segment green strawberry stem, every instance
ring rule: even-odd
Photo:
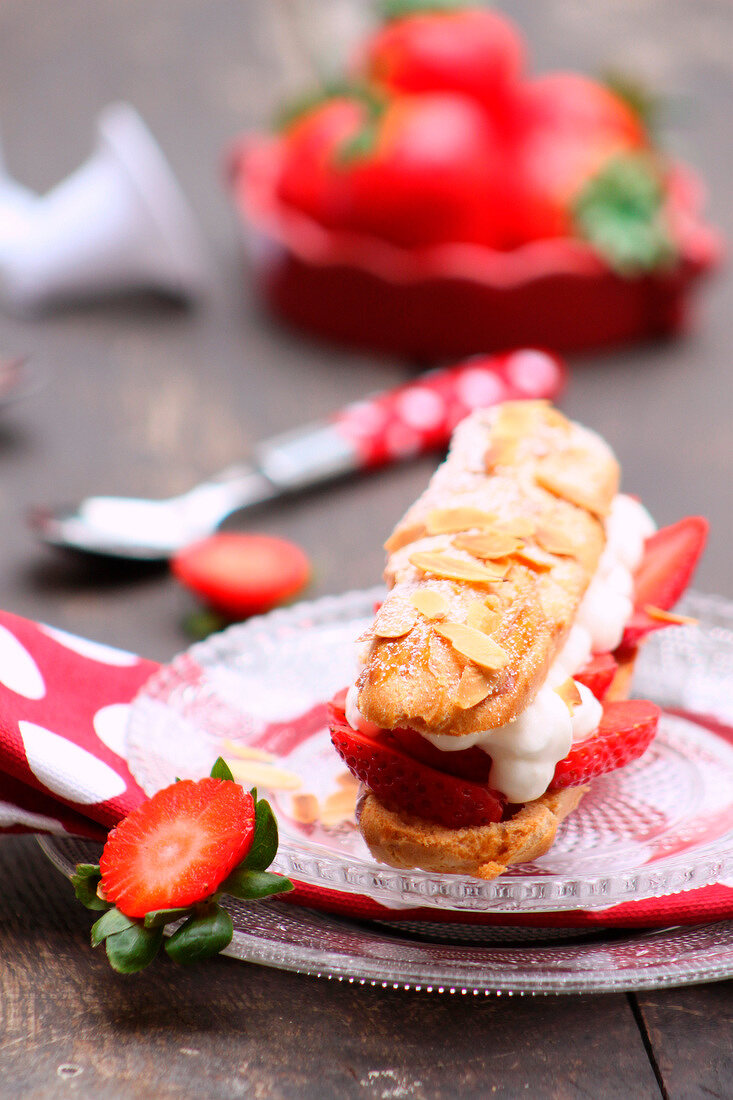
[[[364,105],[370,116],[380,113],[383,108],[383,98],[377,90],[364,84],[346,80],[327,80],[282,106],[276,114],[273,128],[278,132],[286,130],[303,116],[320,106],[334,99],[352,99]]]
[[[615,271],[624,276],[632,277],[670,268],[677,258],[677,250],[669,229],[664,205],[665,195],[662,175],[652,157],[647,154],[630,154],[612,158],[601,172],[584,186],[575,200],[572,211],[576,230],[580,236],[587,240]]]
[[[278,852],[278,824],[268,801],[258,798],[255,788],[250,792],[255,804],[255,828],[251,846],[246,856],[221,884],[215,893],[187,907],[173,907],[149,911],[143,918],[130,918],[99,894],[101,877],[99,864],[78,864],[72,877],[76,897],[90,910],[105,910],[91,928],[92,948],[104,944],[110,964],[117,972],[127,974],[139,972],[153,961],[162,943],[165,924],[184,921],[165,942],[165,951],[174,962],[185,966],[204,960],[220,952],[231,942],[233,931],[232,917],[218,902],[223,893],[243,900],[254,901],[292,890],[294,885],[288,878],[266,871]],[[234,783],[231,769],[220,756],[212,766],[211,777]]]
[[[609,70],[602,77],[602,83],[619,99],[630,109],[639,121],[648,135],[652,136],[657,132],[661,112],[664,105],[662,97],[654,92],[639,79],[631,74],[616,70]]]

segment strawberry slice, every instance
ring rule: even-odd
[[[631,648],[650,632],[668,624],[647,614],[644,608],[649,605],[665,610],[670,609],[682,595],[690,581],[705,545],[709,524],[703,516],[690,516],[660,530],[646,540],[643,559],[634,576],[634,613],[626,627],[619,649],[623,651]]]
[[[585,685],[599,701],[602,701],[615,675],[618,666],[617,662],[611,653],[594,654],[579,672],[574,673],[573,679]]]
[[[222,532],[186,547],[175,555],[171,562],[172,571],[179,581],[212,608],[229,618],[240,619],[253,614],[264,612],[296,595],[309,582],[310,564],[304,552],[294,543],[268,535]]]
[[[399,728],[391,732],[396,747],[415,759],[439,771],[483,785],[487,785],[492,759],[482,750],[475,746],[467,749],[451,751],[440,750],[415,730]]]
[[[505,802],[501,795],[486,786],[444,773],[414,758],[401,749],[397,736],[385,730],[376,739],[353,729],[347,724],[343,711],[331,704],[329,719],[332,743],[349,769],[388,809],[408,812],[429,821],[452,828],[486,825],[501,820]]]
[[[206,778],[196,782],[184,780],[160,791],[134,811],[109,833],[100,862],[101,884],[105,897],[129,917],[141,917],[153,910],[186,907],[211,895],[249,851],[255,831],[255,808],[252,796],[235,783],[216,778]]]
[[[656,733],[660,709],[647,700],[628,700],[606,704],[597,732],[585,740],[574,745],[566,757],[557,764],[551,785],[552,789],[581,785],[596,776],[623,766],[643,755]]]

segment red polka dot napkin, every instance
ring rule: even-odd
[[[103,645],[0,611],[0,833],[52,833],[104,839],[107,831],[146,797],[129,772],[124,754],[124,736],[130,702],[159,665],[130,653]],[[670,896],[629,903],[600,911],[505,915],[446,912],[432,909],[390,910],[367,897],[300,885],[286,900],[363,919],[419,920],[542,926],[608,927],[655,926],[733,919],[733,881]]]

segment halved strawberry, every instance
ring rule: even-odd
[[[189,906],[210,896],[244,858],[252,844],[255,828],[255,807],[253,797],[236,783],[216,778],[206,778],[196,782],[184,780],[162,790],[135,810],[109,833],[100,862],[101,885],[106,899],[129,917],[142,917],[150,911]]]
[[[615,675],[618,666],[617,662],[611,653],[602,653],[593,655],[579,672],[574,673],[573,679],[585,685],[599,701],[602,701]]]
[[[416,731],[408,728],[395,729],[386,740],[394,740],[395,746],[417,760],[439,771],[483,785],[487,785],[492,759],[482,750],[475,746],[467,749],[451,751],[440,750]]]
[[[441,772],[415,759],[399,748],[396,738],[386,731],[387,737],[373,738],[351,728],[346,721],[343,712],[331,704],[329,718],[332,743],[349,769],[388,809],[408,812],[424,819],[452,828],[486,825],[501,820],[505,802],[501,795],[485,786]]]
[[[670,624],[648,615],[644,607],[651,606],[665,610],[670,609],[682,595],[690,581],[706,542],[709,524],[703,516],[690,516],[661,529],[645,541],[643,560],[634,575],[634,613],[626,626],[619,650],[624,651],[634,647],[649,633]]]
[[[175,555],[171,562],[171,568],[176,578],[212,608],[233,619],[264,612],[296,595],[307,584],[310,574],[310,563],[304,552],[294,543],[273,536],[232,532],[221,532],[186,547]]]
[[[574,745],[566,757],[557,764],[551,785],[552,789],[583,785],[594,777],[623,766],[642,755],[650,744],[656,732],[660,710],[657,706],[647,700],[629,700],[607,704],[597,731],[585,740]]]

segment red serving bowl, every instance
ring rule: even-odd
[[[616,345],[677,332],[688,320],[690,295],[696,281],[718,263],[723,252],[720,236],[702,221],[703,187],[688,169],[677,165],[671,173],[668,204],[681,259],[672,270],[644,277],[625,278],[612,271],[584,241],[572,238],[540,240],[503,253],[477,244],[447,244],[408,250],[370,236],[328,230],[278,199],[275,189],[283,151],[278,138],[243,138],[230,153],[228,178],[236,206],[241,217],[258,287],[271,308],[286,321],[324,338],[359,347],[428,359],[460,356],[518,346],[548,346],[564,353]]]

